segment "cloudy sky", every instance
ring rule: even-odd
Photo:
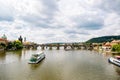
[[[1,35],[6,34],[9,40],[13,40],[17,39],[20,35],[27,38],[28,41],[33,41],[39,43],[58,42],[82,42],[94,37],[109,35],[120,35],[120,0],[0,0],[0,37]]]

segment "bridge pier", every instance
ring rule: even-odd
[[[49,50],[52,50],[52,47],[50,45]]]
[[[60,45],[58,43],[57,45],[57,50],[59,50],[60,49]]]
[[[67,48],[67,44],[64,45],[64,50],[68,49]]]
[[[52,45],[50,43],[49,48],[49,50],[52,50]]]
[[[42,44],[41,47],[42,51],[43,50],[45,49],[45,45]]]
[[[82,48],[79,46],[77,46],[78,51],[80,49]]]

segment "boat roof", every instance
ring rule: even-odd
[[[31,54],[34,55],[39,55],[44,53],[42,52],[38,53]]]

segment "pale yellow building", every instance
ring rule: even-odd
[[[120,44],[120,40],[114,40],[110,43],[112,47],[114,45]]]

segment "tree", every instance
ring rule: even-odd
[[[13,42],[8,42],[8,44],[6,48],[7,49],[12,49],[14,46]]]
[[[21,41],[17,40],[13,42],[8,42],[8,44],[6,48],[6,49],[10,50],[9,49],[13,50],[20,49],[24,48],[23,47],[23,43],[22,45]]]
[[[0,43],[0,46],[5,48],[7,46],[3,43]]]
[[[22,42],[18,40],[16,40],[15,42],[14,40],[14,45],[16,48],[17,49],[22,49],[23,47]]]
[[[112,47],[112,51],[119,52],[120,52],[120,44],[116,44],[118,45],[113,45]]]

